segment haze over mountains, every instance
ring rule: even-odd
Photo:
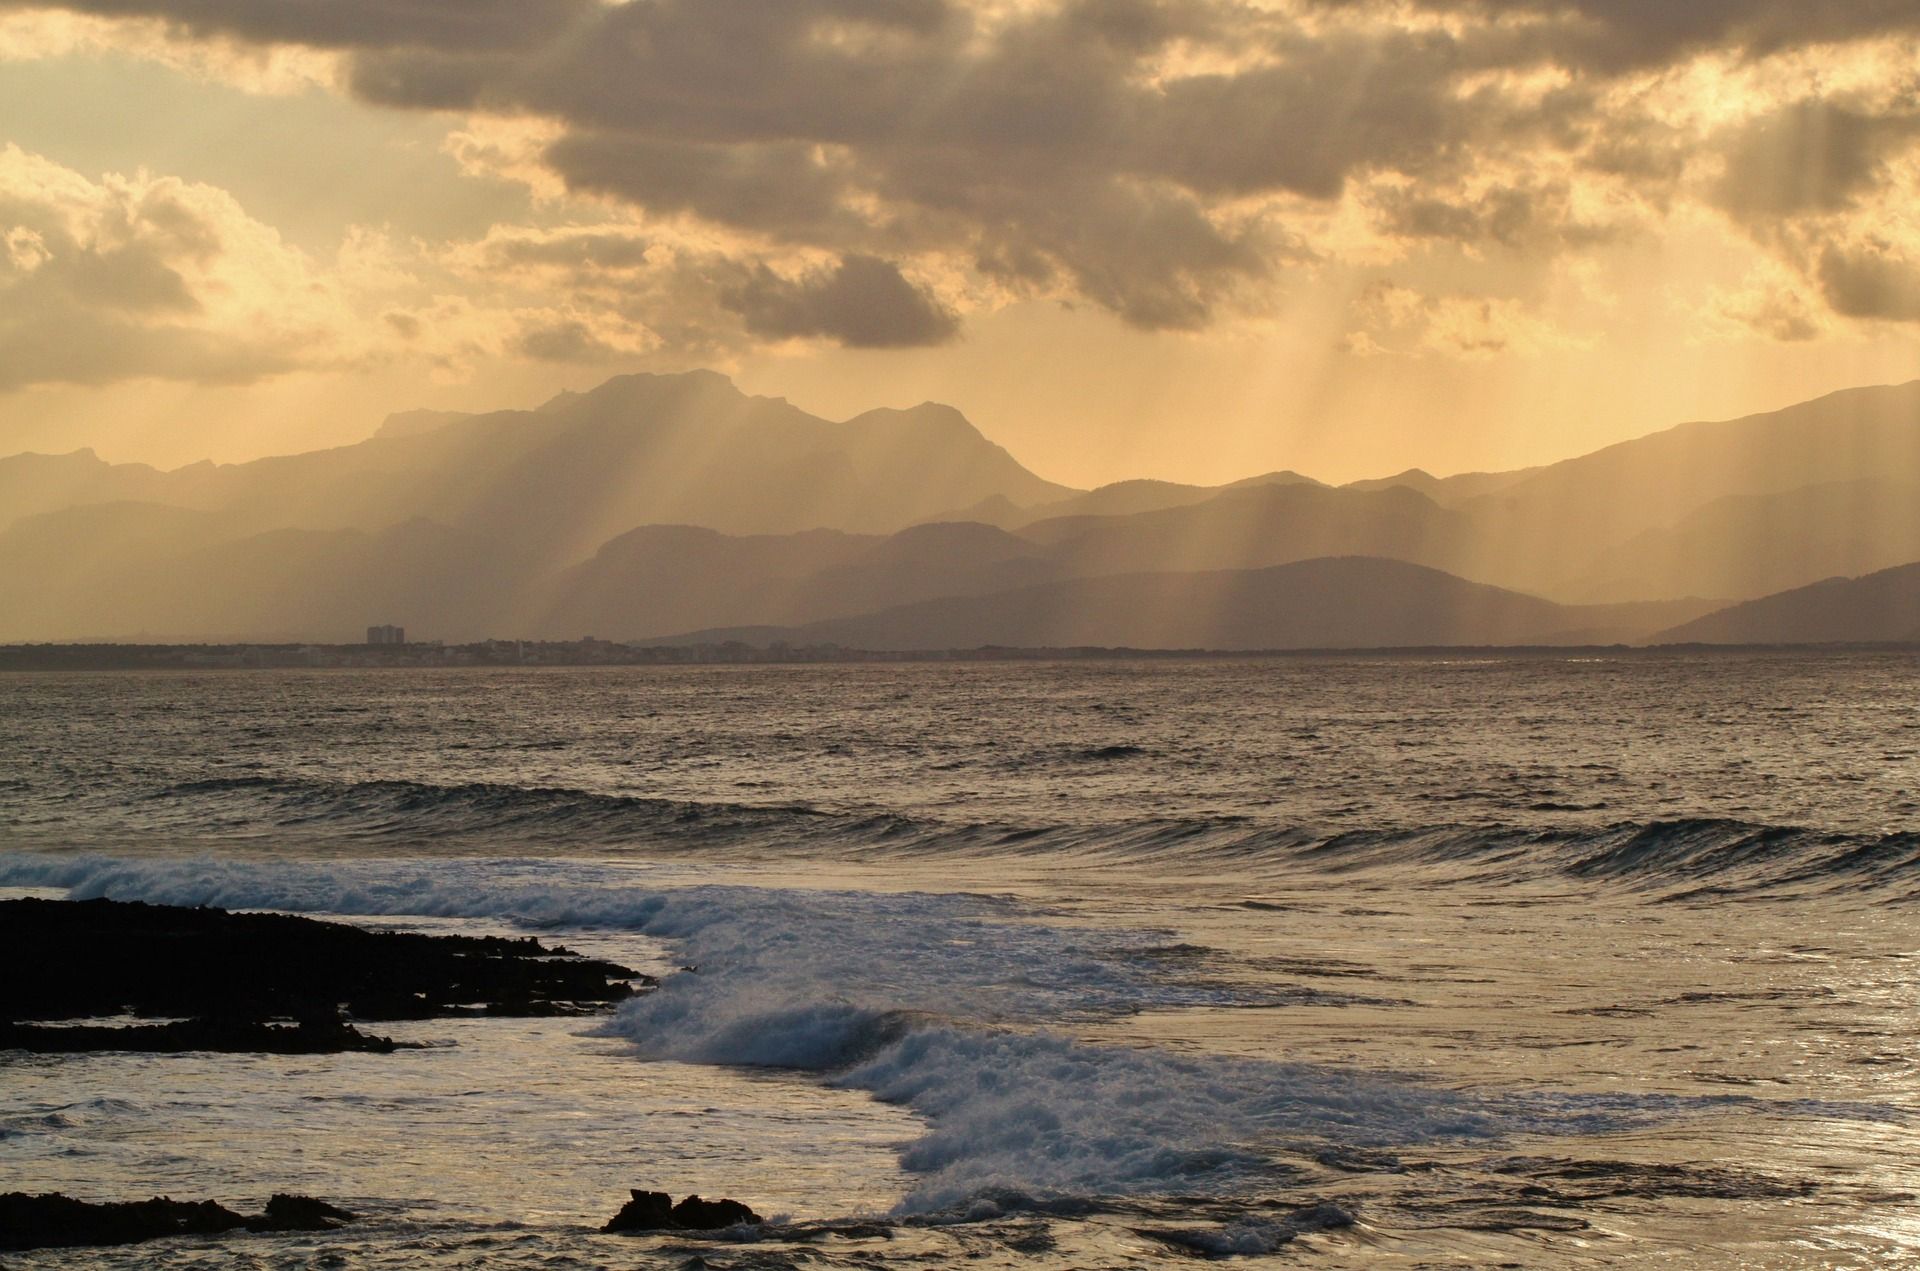
[[[794,628],[750,628],[696,632],[666,643],[771,642],[914,651],[982,647],[1115,647],[1238,650],[1486,645],[1568,645],[1623,641],[1702,607],[1692,603],[1614,606],[1568,606],[1464,580],[1423,566],[1377,557],[1321,557],[1263,569],[1115,574],[1070,579],[981,596],[937,599]]]
[[[1857,642],[1920,643],[1920,562],[1855,578],[1835,578],[1723,609],[1660,634],[1663,640],[1742,644]]]
[[[1912,639],[1901,597],[1920,596],[1920,570],[1894,571],[1839,605],[1831,588],[1808,603],[1821,621],[1774,619],[1803,602],[1744,604],[1834,577],[1869,574],[1920,561],[1920,384],[1852,390],[1746,420],[1685,425],[1540,469],[1438,478],[1416,471],[1335,488],[1286,471],[1214,488],[1141,479],[1081,492],[1037,477],[950,408],[930,404],[827,422],[778,399],[746,396],[717,373],[620,377],[529,411],[400,413],[361,444],[234,465],[199,464],[172,471],[103,462],[90,452],[0,460],[0,640],[104,638],[354,640],[368,623],[398,621],[419,637],[739,638],[909,648],[1063,644],[1243,648],[1636,641],[1640,639]]]

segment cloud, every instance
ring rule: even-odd
[[[1756,335],[1783,343],[1799,343],[1817,339],[1827,334],[1832,325],[1816,289],[1806,285],[1791,268],[1775,263],[1761,269],[1740,288],[1716,290],[1697,313],[1707,334],[1736,339]]]
[[[1506,354],[1568,347],[1576,343],[1514,298],[1460,294],[1428,294],[1386,280],[1366,287],[1353,308],[1360,324],[1341,341],[1342,351],[1358,355],[1429,353],[1466,360],[1482,360]]]
[[[1920,228],[1910,213],[1920,194],[1920,111],[1897,95],[1877,108],[1858,101],[1797,100],[1748,121],[1723,138],[1724,170],[1711,190],[1711,200],[1766,250],[1794,281],[1771,291],[1794,298],[1790,307],[1772,299],[1733,310],[1751,316],[1750,326],[1784,340],[1814,339],[1830,326],[1808,307],[1817,302],[1831,315],[1861,322],[1920,322]]]
[[[907,280],[892,263],[865,255],[844,256],[835,267],[788,279],[762,267],[739,285],[723,293],[722,304],[741,315],[749,333],[769,339],[825,338],[853,348],[897,348],[941,344],[954,338],[960,326],[956,316],[925,291]]]
[[[1819,256],[1817,275],[1824,295],[1834,311],[1850,317],[1920,323],[1920,261],[1879,240],[1851,247],[1829,246]]]
[[[225,38],[196,38],[189,32],[156,19],[117,19],[37,7],[11,11],[0,2],[0,63],[121,53],[149,60],[196,79],[226,83],[255,94],[291,94],[335,86],[341,80],[335,54],[300,45],[251,43]]]
[[[143,377],[209,382],[244,382],[341,356],[352,323],[333,287],[303,254],[287,246],[221,190],[161,176],[106,177],[96,181],[9,144],[0,154],[0,390],[51,382],[94,384]]]
[[[780,240],[816,242],[859,233],[861,222],[844,207],[852,183],[848,173],[818,153],[814,146],[798,142],[703,144],[591,132],[564,135],[545,150],[544,159],[572,190],[613,195],[661,214],[690,213],[708,221],[764,233]]]
[[[584,317],[562,313],[541,312],[517,314],[520,325],[507,342],[505,351],[522,358],[538,361],[565,363],[606,363],[646,352],[646,340],[634,338],[634,333],[616,328],[610,331]]]
[[[1841,313],[1901,313],[1899,303],[1875,303],[1855,261],[1866,227],[1846,219],[1884,199],[1887,166],[1909,146],[1920,6],[1904,0],[1039,0],[966,4],[958,0],[400,0],[65,0],[62,10],[163,26],[174,37],[315,50],[335,60],[340,87],[376,107],[464,114],[451,146],[465,169],[518,179],[572,215],[591,207],[639,226],[632,241],[561,241],[523,226],[489,248],[577,256],[502,261],[511,272],[545,267],[581,289],[566,298],[604,336],[611,312],[656,343],[818,338],[878,348],[950,339],[961,315],[1014,297],[1100,307],[1142,330],[1193,330],[1276,307],[1300,270],[1355,268],[1382,259],[1498,257],[1489,291],[1573,254],[1601,252],[1668,216],[1709,205],[1760,250],[1792,264]],[[1890,49],[1874,93],[1838,83],[1810,53],[1838,42]],[[906,277],[941,277],[944,300],[935,303]],[[683,314],[641,307],[647,300],[689,304]]]
[[[325,49],[415,48],[481,52],[521,49],[542,44],[597,14],[599,0],[458,0],[453,4],[428,0],[276,0],[264,4],[254,0],[87,0],[59,7],[103,17],[158,19],[189,36],[230,38],[256,42],[296,44]],[[4,7],[28,9],[52,7],[40,0],[22,0]]]
[[[1571,67],[1613,74],[1669,64],[1703,52],[1763,56],[1805,46],[1920,31],[1920,15],[1907,0],[1418,0],[1418,7],[1458,18],[1475,16],[1510,22],[1517,45]],[[1377,0],[1320,0],[1323,8],[1385,11],[1389,6]]]
[[[1736,130],[1725,145],[1726,168],[1713,193],[1718,204],[1739,220],[1764,224],[1784,217],[1845,211],[1881,184],[1885,162],[1920,135],[1920,112],[1869,114],[1833,102],[1806,99],[1755,119]]]
[[[581,274],[590,271],[604,275],[645,268],[656,253],[653,237],[633,225],[564,226],[549,230],[496,225],[483,240],[464,249],[469,264],[477,270],[549,269]]]
[[[1363,164],[1422,166],[1442,160],[1474,127],[1448,82],[1460,59],[1446,39],[1381,35],[1303,39],[1278,17],[1212,0],[1133,0],[980,10],[944,0],[639,0],[623,5],[481,4],[469,20],[446,17],[461,6],[259,4],[215,0],[74,0],[73,9],[164,18],[193,31],[345,50],[350,90],[376,105],[548,120],[556,130],[539,158],[573,193],[618,199],[654,217],[689,217],[779,245],[890,259],[938,254],[993,263],[996,282],[1109,308],[1135,326],[1195,328],[1271,271],[1292,237],[1234,200],[1281,195],[1330,200]],[[1189,47],[1246,64],[1161,78],[1160,61]]]
[[[1564,178],[1538,181],[1524,179],[1513,182],[1497,181],[1476,189],[1448,189],[1431,186],[1390,186],[1373,191],[1369,197],[1384,232],[1417,241],[1437,241],[1470,248],[1498,247],[1514,251],[1549,251],[1608,243],[1628,232],[1626,212],[1617,207],[1594,213],[1580,208],[1572,183]]]

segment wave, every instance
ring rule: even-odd
[[[336,781],[293,777],[249,776],[184,783],[158,790],[131,811],[117,803],[109,816],[114,839],[142,833],[193,838],[288,836],[496,851],[540,847],[884,859],[919,856],[979,856],[1162,867],[1180,864],[1294,876],[1307,871],[1338,876],[1385,870],[1482,885],[1577,879],[1662,892],[1666,900],[1866,892],[1885,899],[1909,899],[1920,885],[1920,833],[1848,834],[1711,817],[1544,828],[1503,824],[1446,824],[1326,833],[1234,817],[1151,818],[1117,823],[1016,824],[919,818],[875,810],[828,810],[803,805],[680,801],[558,787],[476,783],[437,784],[406,780]],[[53,827],[71,836],[75,825]]]
[[[647,1059],[788,1070],[912,1109],[928,1127],[900,1156],[917,1183],[901,1205],[903,1213],[949,1211],[987,1195],[1003,1206],[1066,1197],[1252,1192],[1271,1185],[1327,1144],[1345,1150],[1617,1130],[1674,1115],[1753,1105],[1753,1100],[1472,1091],[1362,1070],[1078,1042],[1058,1028],[1162,1008],[1276,1005],[1268,989],[1221,974],[1202,949],[1166,958],[1166,932],[1060,926],[1008,899],[970,894],[884,893],[712,885],[662,886],[645,868],[574,860],[298,861],[79,857],[20,854],[0,856],[0,886],[64,889],[67,895],[354,915],[484,918],[538,928],[614,928],[657,940],[684,970],[622,1007],[603,1027]],[[1825,1107],[1819,1115],[1879,1115]]]
[[[1274,1180],[1276,1151],[1303,1138],[1349,1145],[1389,1145],[1498,1135],[1622,1113],[1482,1096],[1366,1072],[1085,1044],[1050,1029],[1154,1008],[1270,1004],[1257,987],[1234,984],[1190,960],[1138,956],[1165,943],[1165,933],[1058,927],[1004,899],[966,894],[873,893],[722,886],[662,887],[635,870],[575,861],[235,861],[15,855],[0,857],[0,885],[63,889],[71,896],[358,915],[488,918],[530,926],[619,928],[665,943],[674,961],[690,967],[624,1007],[603,1026],[646,1059],[785,1069],[908,1107],[927,1122],[928,1132],[902,1149],[901,1162],[919,1181],[901,1208],[918,1214],[964,1205],[980,1196],[1032,1198],[1233,1189]]]
[[[628,837],[649,832],[666,837],[718,839],[760,832],[790,830],[809,821],[843,819],[805,806],[681,801],[591,792],[572,788],[485,783],[436,784],[402,779],[338,781],[246,775],[173,784],[148,796],[163,818],[169,808],[248,813],[274,828],[319,828],[363,835],[405,837],[453,833],[563,835],[571,840]],[[875,815],[873,828],[883,830],[893,818]]]

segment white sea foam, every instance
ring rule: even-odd
[[[901,1157],[921,1181],[902,1206],[917,1212],[952,1207],[983,1195],[1051,1196],[1226,1189],[1271,1175],[1276,1151],[1305,1142],[1392,1145],[1495,1136],[1531,1128],[1575,1131],[1608,1127],[1647,1109],[1630,1103],[1495,1097],[1360,1071],[1079,1043],[1044,1026],[1158,1006],[1234,1001],[1234,992],[1160,960],[1133,957],[1149,933],[1091,932],[1036,921],[1007,902],[973,895],[886,894],[714,886],[664,887],[640,873],[573,861],[300,863],[22,856],[0,858],[0,885],[67,888],[71,895],[342,914],[488,917],[539,927],[619,927],[662,940],[690,969],[624,1006],[604,1027],[650,1059],[793,1068],[913,1109],[930,1127]]]

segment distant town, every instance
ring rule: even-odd
[[[371,627],[363,644],[227,643],[187,644],[101,643],[0,645],[0,671],[299,668],[422,668],[539,666],[634,666],[703,664],[1058,660],[1080,658],[1174,659],[1219,656],[1196,650],[1062,649],[985,648],[939,651],[874,651],[828,645],[794,646],[779,642],[762,647],[739,642],[672,645],[632,644],[588,637],[570,641],[490,640],[454,645],[438,641],[406,642],[402,627]]]
[[[495,639],[459,644],[430,641],[408,642],[401,626],[370,627],[364,644],[230,642],[192,644],[103,642],[0,645],[0,671],[180,670],[302,668],[378,669],[382,668],[547,667],[1115,660],[1193,661],[1197,660],[1432,657],[1475,656],[1555,660],[1596,655],[1616,657],[1773,652],[1804,655],[1811,648],[1863,652],[1914,652],[1916,644],[1859,644],[1818,646],[1673,644],[1650,646],[1605,645],[1417,646],[1387,648],[1239,650],[987,646],[944,650],[872,650],[828,644],[794,645],[779,640],[763,646],[742,642],[670,644],[616,642],[589,636],[567,641]]]

